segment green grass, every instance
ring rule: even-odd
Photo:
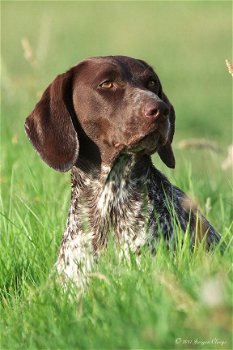
[[[12,1],[2,3],[2,102],[1,137],[1,220],[0,243],[0,349],[227,349],[231,349],[231,312],[232,308],[231,257],[230,249],[232,230],[232,175],[230,169],[223,171],[220,165],[227,155],[227,146],[232,143],[231,112],[231,78],[226,69],[224,60],[231,57],[231,2],[22,2]],[[159,73],[165,90],[176,109],[177,119],[174,143],[177,164],[176,171],[167,170],[155,154],[153,159],[157,167],[167,174],[171,181],[197,200],[204,213],[222,235],[227,247],[225,253],[221,254],[218,247],[208,254],[201,247],[191,254],[186,245],[178,247],[177,254],[167,251],[162,242],[154,259],[144,250],[139,268],[132,255],[130,264],[118,261],[118,252],[110,244],[90,278],[90,285],[86,294],[80,294],[71,287],[66,291],[56,284],[51,273],[56,259],[67,215],[70,193],[69,174],[56,173],[42,162],[27,140],[23,128],[24,119],[30,113],[40,94],[56,75],[85,57],[106,54],[124,54],[143,59],[151,63]],[[208,149],[179,149],[179,141],[193,137],[207,139],[216,143],[220,149],[213,153]],[[33,52],[31,58],[26,61],[21,44],[22,37],[28,39]]]

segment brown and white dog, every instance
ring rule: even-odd
[[[220,236],[181,190],[171,184],[164,175],[153,166],[150,155],[156,152],[168,167],[175,168],[175,160],[171,145],[175,128],[175,112],[164,92],[160,81],[153,69],[145,61],[123,56],[92,57],[83,61],[55,79],[47,89],[33,111],[26,120],[25,128],[31,142],[42,158],[48,165],[59,171],[67,171],[71,169],[72,179],[71,204],[66,228],[61,245],[57,266],[58,271],[72,280],[78,285],[82,285],[86,275],[92,266],[102,248],[107,245],[110,230],[113,233],[123,252],[132,251],[139,255],[141,246],[148,245],[153,252],[160,237],[170,242],[176,238],[177,228],[189,233],[193,245],[204,238],[208,247],[220,241]]]

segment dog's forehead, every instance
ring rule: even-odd
[[[96,69],[101,68],[101,71],[110,71],[110,70],[118,72],[122,75],[126,76],[127,77],[131,76],[131,77],[143,75],[146,73],[151,74],[155,74],[152,68],[145,62],[144,61],[133,58],[126,56],[101,56],[97,57],[93,57],[86,60],[85,60],[88,64],[89,68],[92,67],[92,69]]]

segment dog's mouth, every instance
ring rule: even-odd
[[[155,153],[161,144],[161,136],[158,132],[157,129],[149,134],[139,139],[136,143],[132,145],[127,148],[127,151],[134,153],[137,153],[142,152],[146,154],[151,154]]]
[[[127,151],[134,153],[138,153],[141,152],[150,155],[154,153],[162,146],[167,142],[169,131],[169,127],[168,125],[164,125],[164,126],[157,128],[154,129],[146,135],[144,136],[139,137],[137,141],[136,139],[135,142],[127,147]]]
[[[135,135],[128,140],[127,143],[114,143],[114,145],[120,152],[125,153],[130,153],[137,154],[137,153],[150,155],[156,152],[162,146],[166,144],[169,136],[170,123],[167,119],[166,121],[149,129],[149,130],[138,135]]]

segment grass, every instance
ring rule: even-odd
[[[229,121],[231,114],[231,78],[226,69],[224,60],[231,57],[231,2],[24,2],[10,1],[2,4],[2,98],[1,141],[1,178],[0,289],[0,349],[176,349],[230,349],[232,345],[231,330],[232,292],[231,266],[232,198],[232,178],[231,169],[223,171],[220,165],[227,155],[227,147],[232,141],[232,132]],[[206,254],[201,247],[191,254],[186,245],[178,247],[176,254],[168,252],[161,241],[156,257],[152,258],[147,251],[143,251],[140,268],[136,265],[133,255],[130,264],[118,261],[118,251],[110,244],[90,278],[90,285],[86,294],[80,294],[71,287],[67,292],[56,284],[51,274],[57,255],[66,219],[70,195],[69,174],[57,173],[43,164],[28,142],[23,129],[24,118],[30,113],[40,94],[55,76],[85,57],[119,53],[137,57],[154,64],[164,85],[165,90],[175,107],[177,116],[176,131],[174,142],[177,166],[175,171],[167,170],[155,154],[153,159],[157,167],[167,174],[170,180],[198,201],[204,213],[222,235],[227,247],[225,254],[221,254],[218,247],[213,251]],[[196,137],[214,141],[219,147],[218,151],[190,149],[179,149],[179,141]],[[24,44],[24,51],[21,42],[24,37]]]

